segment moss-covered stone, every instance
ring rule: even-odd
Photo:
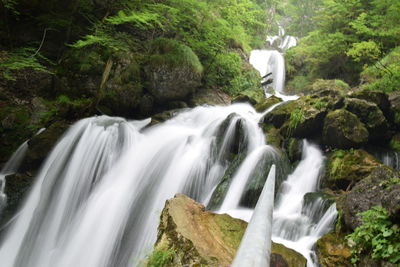
[[[345,94],[350,88],[350,86],[345,82],[341,80],[334,79],[332,80],[318,79],[310,86],[309,90],[314,93],[317,92],[328,90],[333,91],[335,91],[341,94]]]
[[[207,88],[202,88],[195,92],[193,96],[190,101],[191,106],[208,105],[227,105],[231,103],[232,99],[233,98],[223,91],[220,90],[216,88],[214,89]]]
[[[168,262],[173,266],[183,266],[187,265],[198,266],[227,266],[231,264],[238,248],[243,235],[248,224],[240,219],[236,219],[226,214],[217,214],[210,212],[204,210],[204,206],[181,194],[177,194],[174,198],[167,201],[161,217],[155,251],[163,250],[162,255],[167,255]],[[279,244],[272,243],[272,253],[280,256],[287,263],[289,267],[302,267],[306,265],[306,259],[298,253]],[[271,266],[275,267],[280,266],[271,261]],[[153,253],[150,258],[155,254]]]
[[[189,95],[193,93],[200,84],[203,68],[196,54],[187,46],[175,40],[163,38],[158,38],[151,43],[150,55],[144,67],[147,79],[149,81],[147,89],[154,96],[155,100],[161,103],[168,101],[179,100],[185,99]]]
[[[318,258],[318,262],[321,267],[333,267],[331,266],[344,267],[351,266],[351,260],[350,262],[351,254],[351,249],[347,245],[347,243],[343,235],[332,233],[328,233],[323,236],[317,241],[316,246],[316,251]]]
[[[273,95],[273,96],[266,98],[261,102],[256,104],[255,107],[257,112],[262,112],[266,110],[272,106],[278,103],[282,102],[282,99]]]
[[[322,186],[330,188],[335,190],[339,189],[346,190],[350,188],[357,182],[366,177],[377,167],[381,166],[381,162],[380,162],[374,157],[365,151],[360,149],[352,149],[348,150],[336,150],[328,157],[327,164],[327,169],[326,174],[322,181]]]
[[[357,90],[353,91],[350,95],[350,97],[355,98],[362,99],[372,103],[376,104],[383,113],[388,120],[391,119],[392,115],[391,108],[391,104],[389,100],[389,97],[385,92],[373,90],[364,89],[362,90]]]
[[[322,136],[324,144],[331,147],[344,149],[347,148],[358,147],[364,144],[368,141],[369,134],[363,123],[359,119],[356,115],[343,109],[339,109],[328,113],[324,121],[323,134]]]
[[[389,125],[383,113],[379,107],[375,104],[362,99],[350,98],[345,99],[345,108],[352,113],[356,115],[363,122],[367,129],[369,133],[369,140],[372,141],[384,142],[390,138]]]
[[[277,148],[281,148],[282,143],[284,139],[281,135],[278,129],[276,128],[271,124],[263,124],[263,130],[266,136],[266,142],[267,144],[275,146]]]
[[[246,102],[254,106],[258,105],[264,102],[266,98],[265,95],[264,91],[260,89],[256,90],[248,89],[250,90],[245,90],[239,93],[232,101],[232,103],[246,103]]]

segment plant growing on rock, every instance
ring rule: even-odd
[[[352,250],[352,263],[357,263],[362,255],[370,253],[373,259],[384,260],[395,264],[400,263],[400,228],[395,224],[390,221],[389,214],[387,210],[380,206],[374,206],[369,210],[359,214],[362,218],[363,224],[355,229],[355,231],[346,237]]]

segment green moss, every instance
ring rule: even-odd
[[[173,262],[173,259],[174,251],[170,249],[166,249],[158,248],[160,249],[155,249],[152,254],[151,253],[148,257],[147,267],[165,267],[172,266]]]
[[[219,226],[223,236],[222,237],[223,241],[227,243],[230,247],[237,248],[239,247],[242,238],[246,229],[247,223],[243,221],[239,220],[232,220],[232,217],[226,214],[220,214],[222,215],[215,216],[215,221],[218,225]]]
[[[191,48],[180,42],[176,40],[172,39],[163,38],[159,38],[152,41],[150,47],[150,52],[149,63],[153,66],[168,65],[172,67],[175,67],[183,65],[190,67],[194,71],[200,75],[203,71],[203,67],[198,58]]]

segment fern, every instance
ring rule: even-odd
[[[29,68],[39,71],[51,73],[40,61],[44,61],[48,63],[52,63],[50,61],[39,53],[37,53],[36,49],[28,47],[20,48],[10,52],[5,55],[4,57],[0,58],[0,70],[4,78],[8,80],[16,80],[12,72],[19,70]]]

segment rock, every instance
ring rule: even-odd
[[[121,54],[113,65],[110,77],[106,83],[105,87],[98,105],[100,110],[105,111],[108,115],[121,116],[132,118],[136,111],[140,108],[143,92],[143,87],[141,77],[140,66],[136,61],[134,55],[125,52],[122,56]]]
[[[44,113],[48,112],[48,109],[43,100],[44,99],[42,99],[38,97],[34,97],[31,101],[31,105],[32,113],[30,120],[30,123],[33,124],[40,124],[42,118]]]
[[[385,93],[381,91],[377,91],[373,90],[363,89],[364,90],[359,90],[353,91],[350,95],[350,97],[355,98],[362,99],[372,103],[376,104],[383,113],[386,118],[386,119],[390,119],[392,116],[391,107],[391,103],[389,100],[389,96]],[[399,108],[400,106],[400,101],[399,103]]]
[[[177,115],[178,113],[182,111],[183,110],[178,109],[174,109],[172,110],[167,110],[163,112],[159,113],[156,114],[151,117],[151,122],[149,126],[152,126],[166,121]]]
[[[356,115],[343,109],[333,111],[329,112],[324,121],[323,132],[322,138],[325,145],[335,148],[340,148],[344,149],[354,147],[358,147],[367,142],[369,135],[368,131],[363,123],[359,119]]]
[[[241,91],[232,101],[232,103],[248,103],[254,106],[255,106],[264,102],[266,98],[265,95],[264,91],[260,89],[256,90],[249,90]]]
[[[262,112],[266,110],[272,106],[278,103],[282,102],[282,99],[273,95],[269,97],[264,99],[262,102],[257,103],[255,107],[257,112]]]
[[[210,199],[210,201],[207,207],[207,209],[213,210],[217,210],[221,206],[224,199],[231,183],[232,181],[233,176],[238,169],[240,165],[243,161],[246,155],[242,153],[242,154],[237,155],[232,161],[227,168],[220,182],[214,191]]]
[[[400,129],[400,92],[398,91],[393,92],[389,93],[389,98],[390,106],[392,113],[392,117],[393,121],[397,128],[398,129]]]
[[[310,87],[312,93],[319,93],[324,91],[337,92],[334,94],[338,95],[342,95],[346,93],[350,88],[348,84],[341,80],[336,80],[338,79],[330,80],[318,79],[311,85],[311,89]]]
[[[229,105],[232,101],[232,100],[231,96],[230,96],[224,92],[218,89],[210,88],[212,89],[202,89],[195,92],[191,100],[190,101],[190,106],[211,105]]]
[[[336,150],[328,157],[327,164],[326,173],[321,182],[323,187],[326,187],[335,190],[341,189],[342,190],[346,190],[350,188],[357,182],[370,175],[373,170],[383,164],[377,160],[377,159],[365,151],[360,149],[352,149],[350,150]]]
[[[286,140],[285,141],[283,145],[283,146],[286,152],[287,152],[288,158],[292,164],[293,163],[300,161],[302,156],[303,141],[301,139],[295,138],[290,138]]]
[[[2,226],[10,220],[12,216],[14,216],[17,210],[29,189],[34,181],[34,177],[28,172],[24,173],[20,173],[9,175],[5,177],[6,183],[5,190],[4,192],[7,196],[7,205],[1,213],[0,220],[0,226]]]
[[[151,114],[152,114],[154,107],[154,99],[150,94],[146,94],[141,97],[139,108],[140,114],[143,116],[147,116]]]
[[[344,219],[346,226],[353,230],[362,224],[359,213],[369,210],[372,206],[381,206],[389,211],[390,216],[398,217],[400,209],[400,199],[399,195],[400,189],[400,176],[398,172],[386,166],[382,166],[374,169],[369,176],[358,182],[353,188],[345,197],[343,205]]]
[[[61,136],[69,126],[69,124],[63,121],[57,121],[51,125],[45,130],[38,135],[31,138],[28,142],[28,150],[24,160],[20,167],[22,171],[28,171],[35,172],[41,165],[44,160],[48,155],[51,150]]]
[[[297,100],[285,103],[280,105],[270,112],[265,115],[261,120],[261,124],[271,124],[280,129],[281,135],[287,138],[294,137],[302,138],[314,136],[319,136],[321,132],[324,118],[327,112],[327,109],[329,105],[328,98],[321,99],[314,95],[312,96],[302,97]]]
[[[383,142],[387,141],[390,137],[389,126],[385,117],[383,113],[377,105],[362,99],[350,98],[345,99],[345,109],[356,115],[363,122],[367,129],[369,133],[369,137],[370,141],[378,141]]]
[[[201,80],[203,68],[196,54],[187,46],[175,40],[162,38],[160,38],[153,41],[148,61],[143,69],[149,82],[148,90],[154,97],[156,101],[160,103],[177,100],[182,100],[194,93],[196,88],[201,84]]]
[[[263,126],[263,130],[266,136],[266,143],[270,145],[272,145],[279,149],[280,149],[284,139],[280,133],[278,129],[276,129],[273,125],[269,124],[265,124],[261,126]]]
[[[171,252],[170,262],[168,266],[183,266],[187,265],[196,266],[227,266],[231,264],[247,225],[247,223],[239,219],[236,219],[226,214],[217,214],[204,210],[204,206],[181,194],[177,194],[174,198],[167,200],[165,207],[162,212],[158,232],[157,241],[155,245],[155,252],[162,250]],[[282,259],[291,267],[306,266],[306,259],[298,253],[281,245],[273,244],[271,252],[280,256],[273,256],[272,259]],[[271,266],[279,266],[279,265],[272,263]]]
[[[332,233],[328,233],[323,236],[317,241],[316,246],[316,253],[318,257],[318,262],[321,267],[333,267],[331,266],[340,267],[344,267],[351,266],[351,260],[350,262],[351,254],[351,249],[347,245],[347,243],[343,235]]]

